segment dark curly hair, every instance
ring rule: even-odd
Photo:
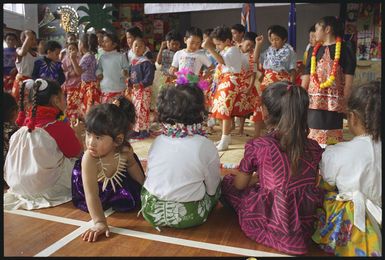
[[[321,25],[324,29],[329,25],[332,30],[332,34],[336,37],[342,37],[344,33],[344,29],[343,25],[339,19],[333,16],[326,16],[318,20],[317,24]]]
[[[208,113],[205,108],[204,99],[204,95],[201,89],[195,84],[187,84],[185,85],[169,86],[161,90],[159,94],[157,99],[158,121],[162,123],[167,123],[172,124],[181,123],[187,125],[195,124],[196,123],[200,123],[204,121]]]
[[[200,28],[195,27],[191,27],[187,29],[185,33],[185,37],[186,39],[192,36],[194,36],[199,37],[202,41],[203,39],[203,34]]]
[[[11,118],[13,113],[17,113],[18,109],[18,106],[15,98],[10,94],[6,92],[3,93],[2,102],[2,106],[3,122],[10,122]]]
[[[120,95],[117,99],[119,106],[112,104],[101,104],[93,106],[87,114],[85,119],[86,131],[98,135],[106,135],[111,136],[113,140],[120,134],[124,134],[126,142],[126,134],[133,126],[135,122],[135,108],[131,101]]]
[[[367,83],[360,86],[354,87],[348,100],[347,107],[349,111],[356,112],[363,125],[365,129],[368,134],[372,135],[374,141],[379,141],[381,138],[381,85],[380,81],[372,81],[369,83]]]
[[[226,41],[227,39],[232,40],[232,36],[231,29],[223,25],[222,25],[214,28],[210,35],[211,38],[214,38],[220,41]]]
[[[288,33],[285,27],[278,25],[274,25],[269,27],[269,36],[270,38],[271,34],[275,34],[276,35],[284,41],[288,39]]]

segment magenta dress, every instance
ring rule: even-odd
[[[222,184],[222,199],[234,208],[238,216],[241,228],[248,237],[259,243],[289,254],[305,254],[313,232],[313,224],[316,218],[316,208],[322,204],[322,192],[315,186],[318,166],[323,151],[316,141],[309,139],[306,146],[305,158],[300,158],[299,172],[296,176],[290,177],[290,163],[287,155],[280,150],[278,141],[273,133],[266,136],[251,140],[246,143],[244,156],[238,169],[246,174],[259,173],[259,182],[255,185],[240,191],[233,186],[234,175],[225,175]]]

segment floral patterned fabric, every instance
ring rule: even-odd
[[[268,69],[266,69],[264,73],[264,77],[262,83],[260,84],[260,88],[262,92],[271,84],[280,81],[291,81],[291,77],[289,73],[285,71],[276,71]]]
[[[214,94],[212,108],[212,117],[219,119],[227,120],[231,119],[231,117],[233,110],[236,96],[239,90],[240,82],[240,73],[221,73],[222,69],[222,64],[218,64],[214,77],[214,80],[217,87]]]
[[[244,117],[249,115],[253,113],[256,108],[259,96],[257,90],[255,86],[252,87],[249,93],[246,92],[246,89],[249,87],[251,78],[254,73],[255,65],[253,59],[253,53],[248,53],[247,56],[248,58],[249,68],[247,69],[243,67],[240,74],[240,80],[241,78],[240,84],[239,91],[235,99],[234,104],[234,108],[232,114],[234,116],[239,116]]]
[[[65,86],[64,91],[66,98],[66,105],[67,103],[66,112],[66,117],[69,118],[75,118],[75,119],[79,118],[80,114],[80,105],[81,103],[79,98],[80,92],[80,83],[74,86]]]
[[[96,81],[92,81],[86,82],[82,81],[80,89],[79,98],[81,105],[80,109],[82,116],[86,116],[85,115],[89,110],[92,105],[100,104],[100,96],[101,94],[99,89],[97,88]]]
[[[362,232],[353,224],[354,218],[354,205],[352,201],[337,201],[336,198],[337,195],[336,188],[321,180],[320,187],[326,190],[327,192],[324,199],[323,208],[318,209],[317,212],[318,221],[316,223],[316,230],[312,237],[312,238],[324,251],[335,254],[337,256],[381,256],[381,235],[380,228],[373,218],[366,214],[365,226],[366,232]]]
[[[150,113],[151,93],[152,91],[150,87],[145,88],[141,87],[137,89],[134,88],[132,92],[132,100],[135,107],[135,111],[137,117],[135,125],[133,129],[134,131],[138,132],[142,130],[149,130],[150,126]]]
[[[206,193],[202,200],[198,201],[184,202],[164,201],[151,194],[143,187],[141,193],[141,197],[142,207],[141,212],[146,221],[155,227],[166,226],[176,228],[186,228],[199,225],[205,222],[209,214],[215,206],[221,194],[220,185],[218,185],[215,195],[211,196]]]

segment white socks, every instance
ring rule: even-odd
[[[231,142],[231,136],[230,134],[228,135],[222,135],[221,139],[217,145],[216,147],[218,151],[223,151],[228,150],[228,147]]]

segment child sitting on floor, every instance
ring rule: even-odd
[[[103,211],[111,207],[117,211],[125,212],[140,207],[140,190],[145,178],[142,167],[130,144],[127,142],[126,135],[128,129],[132,128],[135,118],[135,109],[132,103],[122,96],[115,100],[113,104],[102,104],[94,106],[86,116],[86,138],[85,143],[87,149],[81,159],[76,162],[73,169],[72,180],[72,196],[74,205],[78,208],[84,211],[89,212],[94,222],[94,226],[83,233],[82,236],[83,240],[90,242],[96,241],[99,235],[104,234],[109,237],[109,230],[105,216]]]
[[[313,231],[313,225],[315,220],[317,207],[322,201],[322,194],[316,186],[316,178],[318,170],[318,164],[321,158],[322,150],[316,141],[307,138],[308,130],[306,117],[309,100],[307,93],[302,87],[282,82],[277,82],[268,87],[262,94],[263,112],[265,116],[267,125],[272,131],[265,136],[246,142],[244,157],[240,162],[239,171],[236,176],[230,174],[225,176],[222,183],[224,206],[228,202],[238,215],[240,227],[246,235],[257,242],[290,254],[305,254]]]
[[[320,164],[320,172],[323,180],[320,185],[326,192],[322,208],[318,212],[318,221],[317,229],[312,238],[318,244],[326,251],[339,256],[381,256],[382,249],[381,245],[382,205],[381,194],[382,196],[381,147],[381,82],[372,82],[367,84],[353,88],[347,103],[348,123],[350,131],[355,137],[350,141],[328,146],[322,156],[322,160]]]
[[[34,80],[30,79],[24,81],[20,89],[20,112],[16,121],[21,128],[11,136],[9,149],[4,168],[4,178],[10,188],[4,195],[4,208],[8,210],[22,208],[28,210],[55,206],[71,200],[71,172],[75,162],[74,157],[80,156],[82,150],[81,139],[82,124],[77,123],[71,127],[68,122],[63,121],[63,112],[66,106],[63,92],[59,84],[55,81],[40,79]],[[24,94],[25,88],[30,89],[30,94],[33,98],[33,105],[26,118],[24,110]]]
[[[209,214],[215,206],[220,195],[220,163],[218,153],[212,142],[207,139],[202,127],[204,118],[207,114],[205,110],[203,91],[195,84],[178,85],[162,89],[159,95],[157,104],[159,121],[163,126],[163,134],[155,139],[149,151],[146,179],[141,192],[142,207],[141,211],[144,218],[157,229],[161,226],[167,226],[177,228],[185,228],[199,225],[206,221]]]

